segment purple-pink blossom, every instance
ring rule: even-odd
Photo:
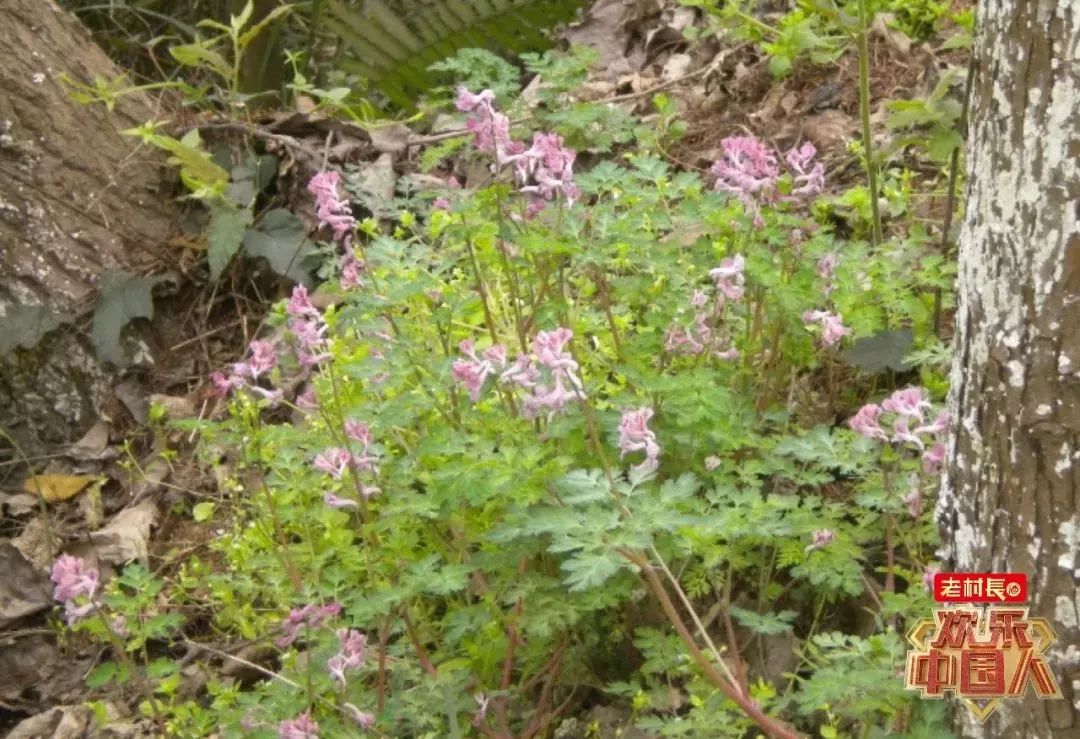
[[[317,455],[314,460],[313,465],[316,469],[325,473],[336,479],[340,479],[349,467],[352,461],[352,455],[347,449],[337,447],[330,448]]]
[[[474,142],[477,149],[494,154],[498,163],[504,162],[508,155],[520,152],[524,147],[511,141],[509,133],[510,121],[506,115],[495,110],[494,105],[494,92],[486,89],[475,95],[462,86],[458,88],[457,109],[472,114],[466,121],[466,128],[474,134]]]
[[[324,502],[327,506],[340,509],[347,508],[358,508],[359,504],[355,501],[347,498],[342,498],[331,492],[326,492],[324,495]]]
[[[284,720],[279,724],[278,731],[278,735],[279,739],[318,739],[318,735],[319,727],[317,722],[310,716],[308,712],[304,712],[294,719]]]
[[[472,402],[478,401],[484,384],[489,376],[494,375],[497,369],[503,369],[506,365],[506,349],[500,344],[493,345],[484,351],[483,358],[477,356],[474,342],[470,339],[464,339],[459,345],[460,350],[468,359],[454,361],[452,368],[453,378],[468,390]]]
[[[811,196],[820,193],[824,188],[824,165],[820,162],[811,164],[816,154],[816,149],[811,142],[805,141],[801,147],[791,149],[785,157],[793,176],[795,186],[792,191],[792,195],[805,196]]]
[[[835,533],[831,530],[825,529],[815,530],[812,535],[812,543],[806,547],[804,551],[808,552],[824,548],[830,544],[835,540]]]
[[[354,705],[350,703],[345,703],[344,708],[355,723],[361,728],[366,730],[373,728],[376,722],[375,717],[372,713],[362,711]]]
[[[804,322],[808,324],[818,323],[821,328],[820,342],[823,346],[830,347],[837,345],[844,337],[852,333],[851,329],[843,325],[842,318],[839,314],[818,310],[816,311],[806,311],[803,315]]]
[[[894,392],[889,398],[882,402],[882,410],[917,419],[920,423],[923,419],[923,411],[932,407],[925,395],[925,391],[918,387],[909,387]]]
[[[536,204],[540,207],[560,196],[571,205],[580,197],[580,192],[574,182],[572,169],[576,156],[576,151],[563,147],[563,138],[556,133],[535,132],[532,146],[521,153],[510,156],[508,161],[513,162],[515,170],[522,192],[530,195],[531,199],[530,205]]]
[[[839,262],[838,257],[834,254],[830,253],[821,257],[817,263],[817,274],[823,281],[823,293],[826,298],[834,290],[835,286],[833,282],[834,274]]]
[[[926,474],[932,474],[937,472],[940,468],[946,457],[946,447],[944,443],[939,441],[935,443],[923,453],[922,462],[923,460],[923,469]]]
[[[736,195],[745,202],[752,202],[759,195],[768,200],[773,192],[780,173],[775,155],[768,146],[753,136],[734,136],[723,139],[721,143],[723,154],[714,164],[711,171],[716,178],[715,189]]]
[[[740,254],[722,260],[720,266],[709,271],[709,275],[713,280],[718,291],[728,300],[737,301],[741,299],[744,293],[743,286],[745,282],[744,272],[745,268],[745,258]]]
[[[333,238],[348,247],[356,222],[347,200],[339,199],[337,188],[341,177],[337,171],[324,171],[313,176],[308,184],[308,189],[316,198],[316,210],[320,227],[331,227],[333,234]]]
[[[659,465],[660,448],[656,440],[655,434],[647,425],[653,414],[652,408],[644,407],[631,411],[624,411],[619,428],[619,438],[620,458],[634,451],[645,451],[645,459],[633,468],[638,471],[645,472],[656,470]]]
[[[549,417],[563,410],[568,402],[584,397],[584,387],[578,375],[578,365],[569,352],[568,345],[573,335],[571,329],[559,327],[553,330],[539,332],[531,342],[532,358],[519,358],[517,362],[500,377],[503,382],[510,381],[533,392],[523,399],[523,415],[527,418],[536,417],[542,409],[548,411]],[[532,359],[542,368],[547,370],[547,379],[540,369],[532,365]]]
[[[883,409],[877,404],[870,403],[862,406],[856,414],[848,420],[849,427],[858,434],[871,439],[888,440],[887,434],[879,424],[879,418]]]
[[[903,501],[906,505],[910,516],[914,519],[918,518],[922,511],[922,491],[917,474],[912,474],[909,478],[909,492],[903,497]]]
[[[66,621],[71,624],[95,610],[97,606],[94,600],[99,584],[100,573],[86,564],[85,560],[63,553],[55,561],[52,568],[50,578],[54,585],[54,599],[64,604]]]
[[[332,603],[324,605],[309,604],[301,608],[293,608],[281,624],[283,635],[276,640],[277,647],[284,648],[289,646],[297,639],[302,628],[314,629],[320,627],[325,620],[337,616],[341,610],[340,604]]]
[[[343,685],[347,683],[346,670],[357,669],[362,665],[366,654],[367,639],[365,634],[357,630],[351,629],[338,629],[337,634],[339,641],[339,651],[327,660],[327,668],[333,678]]]

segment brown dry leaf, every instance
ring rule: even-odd
[[[36,568],[19,550],[9,542],[1,542],[0,547],[0,569],[5,574],[0,580],[0,629],[22,617],[36,612],[48,606],[52,601],[48,577]]]
[[[895,22],[895,13],[877,13],[870,26],[870,37],[877,37],[882,39],[892,48],[899,53],[906,56],[910,53],[912,41],[906,34],[890,25]]]
[[[407,148],[412,132],[408,127],[400,123],[394,123],[388,125],[374,126],[369,131],[372,144],[378,152],[395,155],[403,153]]]
[[[812,142],[819,152],[829,151],[836,147],[847,139],[853,137],[857,134],[858,124],[855,119],[838,110],[830,110],[816,115],[808,117],[803,120],[801,133],[804,138]]]
[[[67,500],[75,496],[100,477],[89,475],[43,474],[30,477],[24,483],[23,487],[24,491],[35,495],[40,494],[49,504]]]
[[[8,736],[9,739],[79,739],[87,735],[87,731],[91,726],[92,715],[90,709],[82,705],[54,707],[42,713],[24,720],[17,725]]]
[[[148,557],[148,549],[147,544],[152,524],[156,521],[158,513],[156,505],[151,501],[145,501],[137,505],[122,511],[104,528],[89,535],[90,542],[80,542],[68,548],[71,554],[84,557],[91,556],[99,560],[114,564],[122,564],[136,559],[146,565]]]

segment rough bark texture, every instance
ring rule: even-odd
[[[172,227],[173,216],[162,193],[164,160],[120,131],[156,117],[146,98],[136,95],[121,98],[112,114],[101,104],[83,105],[73,101],[60,76],[91,86],[97,76],[112,81],[119,73],[102,51],[92,43],[84,28],[51,0],[0,0],[0,198],[0,332],[11,306],[41,305],[60,315],[81,316],[92,306],[97,279],[105,269],[123,269],[135,273],[148,271]],[[2,423],[34,446],[68,439],[91,421],[108,383],[85,341],[71,328],[54,330],[34,351],[19,350],[0,357],[0,407],[4,410]]]
[[[960,242],[956,357],[951,380],[954,421],[948,474],[943,485],[939,514],[946,542],[945,563],[955,571],[1016,571],[1028,574],[1032,613],[1049,618],[1060,635],[1050,661],[1066,700],[1007,701],[981,728],[959,707],[956,718],[965,735],[984,737],[1080,737],[1080,497],[1080,167],[1080,134],[1075,113],[1080,91],[1080,0],[979,0],[979,32],[974,48],[977,62],[968,163],[968,205]]]

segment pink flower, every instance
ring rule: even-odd
[[[915,429],[915,433],[920,434],[930,434],[934,435],[944,433],[948,428],[950,417],[948,412],[942,410],[931,424],[920,426]]]
[[[312,629],[319,628],[326,619],[337,616],[341,610],[340,604],[332,603],[325,605],[308,604],[302,608],[293,608],[280,626],[285,634],[274,642],[281,648],[289,646],[298,638],[300,630],[305,627]]]
[[[356,724],[361,728],[366,730],[374,727],[375,723],[375,716],[371,713],[360,711],[354,704],[347,703],[343,705],[345,709]]]
[[[243,379],[235,374],[231,374],[227,376],[218,370],[210,375],[210,380],[214,387],[216,394],[220,397],[226,396],[235,389],[243,386]]]
[[[278,731],[278,735],[279,739],[318,739],[319,726],[310,716],[308,712],[304,712],[294,719],[288,720],[284,720],[279,724]]]
[[[476,355],[474,342],[470,339],[465,339],[459,345],[459,349],[469,359],[455,361],[452,367],[452,372],[454,379],[468,390],[472,402],[478,402],[484,383],[496,370],[496,366],[505,367],[506,363],[506,350],[502,345],[498,344],[488,348],[481,359]]]
[[[314,175],[308,184],[308,189],[316,198],[316,210],[320,227],[331,227],[334,239],[348,246],[356,223],[347,200],[338,199],[337,189],[341,176],[335,171],[325,171]]]
[[[286,307],[286,311],[289,316],[296,317],[318,317],[320,314],[310,299],[307,288],[304,285],[300,284],[294,287],[289,301]]]
[[[309,386],[304,391],[297,395],[295,402],[296,406],[302,410],[307,411],[318,409],[318,402],[314,387]]]
[[[540,207],[560,194],[570,205],[581,195],[573,180],[572,167],[576,157],[576,152],[563,146],[563,139],[559,134],[535,132],[532,147],[508,158],[507,162],[513,162],[518,180],[522,185],[521,192],[533,195],[533,203],[539,203]]]
[[[367,424],[360,421],[350,419],[345,421],[344,426],[345,434],[349,439],[362,445],[365,451],[370,445],[372,440],[370,427]]]
[[[923,471],[927,474],[934,474],[939,470],[946,457],[946,447],[944,443],[940,442],[935,442],[929,449],[925,451],[922,458],[923,464]]]
[[[816,149],[812,143],[807,141],[801,147],[790,149],[785,158],[794,175],[794,182],[796,186],[792,191],[792,195],[811,196],[821,192],[824,188],[824,165],[819,162],[809,169],[812,160],[816,154]]]
[[[917,387],[911,387],[896,391],[882,403],[882,408],[887,411],[917,419],[921,422],[923,418],[923,410],[931,407],[930,402],[926,400],[924,390]]]
[[[823,256],[817,261],[817,272],[819,277],[824,281],[823,294],[827,297],[834,289],[833,278],[835,270],[838,265],[839,261],[835,254],[830,253]]]
[[[653,415],[653,410],[647,406],[634,411],[624,411],[619,428],[619,438],[620,458],[633,451],[645,451],[645,459],[633,468],[643,472],[655,470],[659,467],[658,457],[661,451],[654,433],[646,426]]]
[[[921,438],[917,434],[910,431],[908,418],[901,416],[897,416],[894,421],[893,427],[894,433],[893,441],[898,443],[907,442],[912,444],[921,450],[925,447]]]
[[[328,449],[316,456],[313,463],[314,467],[319,470],[328,474],[335,479],[340,479],[346,470],[350,466],[352,459],[352,454],[346,449],[337,447]]]
[[[440,197],[435,198],[432,204],[433,209],[440,210],[450,210],[451,204],[449,200],[444,197],[440,196]]]
[[[365,266],[363,261],[356,259],[352,254],[347,254],[342,260],[342,268],[340,281],[343,289],[363,288],[364,285],[361,276]]]
[[[917,474],[912,474],[909,479],[909,492],[903,497],[903,501],[907,506],[910,516],[914,519],[918,518],[922,511],[922,492],[919,483],[919,479]]]
[[[882,408],[876,404],[865,404],[848,422],[849,427],[857,433],[867,438],[888,441],[888,436],[879,424],[878,420],[882,412]]]
[[[324,503],[330,507],[339,509],[346,508],[358,508],[359,504],[355,501],[345,498],[340,497],[331,492],[324,493]]]
[[[458,110],[464,112],[473,112],[478,108],[492,108],[496,94],[491,89],[485,89],[479,93],[473,94],[464,86],[457,87],[457,96],[455,103]]]
[[[812,535],[812,543],[804,549],[808,552],[826,547],[834,541],[835,535],[833,531],[828,529],[815,530]]]
[[[851,329],[842,325],[842,317],[838,314],[820,310],[818,311],[806,311],[803,315],[804,322],[808,324],[817,323],[821,325],[821,345],[831,347],[839,343],[843,337],[852,334]]]
[[[333,677],[344,685],[347,681],[345,671],[349,669],[357,669],[362,665],[365,658],[367,641],[366,635],[357,630],[349,629],[338,629],[337,634],[340,645],[339,651],[327,661],[327,668]]]
[[[83,559],[62,553],[56,560],[53,565],[50,577],[55,586],[54,591],[54,599],[60,602],[70,601],[82,596],[93,599],[99,585],[99,575],[98,571],[89,567]]]
[[[276,349],[270,341],[253,340],[249,346],[249,358],[247,366],[251,378],[255,379],[272,370],[277,364],[278,359]]]
[[[709,275],[714,281],[716,287],[726,299],[737,301],[744,295],[744,280],[745,258],[741,255],[736,255],[722,261],[720,266],[709,271]]]
[[[715,190],[736,195],[746,203],[752,203],[756,197],[767,200],[772,197],[779,174],[776,158],[774,154],[763,142],[752,136],[745,137],[729,137],[722,140],[723,157],[715,162],[710,172],[716,177]]]

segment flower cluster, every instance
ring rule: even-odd
[[[631,452],[640,451],[645,451],[645,459],[640,463],[632,468],[635,472],[644,473],[655,471],[659,465],[660,448],[656,440],[655,433],[646,426],[653,415],[652,408],[644,407],[637,410],[624,412],[622,416],[619,431],[619,438],[620,458]]]
[[[330,358],[326,337],[328,328],[319,311],[311,301],[307,289],[302,285],[296,285],[285,310],[290,317],[289,328],[296,341],[295,353],[300,365],[306,368],[316,366]]]
[[[510,139],[510,120],[506,115],[495,110],[494,105],[495,94],[492,90],[486,89],[475,95],[462,85],[458,90],[458,95],[455,104],[458,110],[472,114],[466,121],[466,128],[474,134],[474,141],[477,149],[494,154],[497,162],[501,164],[506,161],[508,155],[519,153],[525,149],[523,145]]]
[[[740,255],[723,259],[720,266],[708,271],[716,289],[716,297],[712,301],[703,290],[696,290],[691,297],[690,304],[695,311],[693,321],[688,325],[673,324],[668,329],[665,340],[665,349],[670,352],[697,355],[711,348],[713,356],[729,360],[738,358],[738,352],[733,346],[721,351],[717,345],[710,322],[715,322],[720,318],[727,301],[738,301],[744,296],[744,280],[745,258]]]
[[[715,190],[737,196],[752,215],[756,226],[763,225],[759,205],[776,201],[779,196],[777,186],[781,173],[779,163],[773,149],[754,136],[732,136],[721,141],[722,157],[713,164],[710,172],[716,177]],[[824,167],[820,162],[812,163],[817,151],[812,143],[806,141],[802,146],[791,150],[784,156],[791,173],[794,185],[791,197],[808,197],[821,192],[824,187]]]
[[[284,720],[279,724],[278,731],[278,735],[279,739],[318,739],[318,735],[319,727],[317,722],[312,718],[308,712],[304,712],[294,719]]]
[[[576,156],[576,152],[563,146],[563,138],[556,134],[535,132],[531,148],[510,157],[523,193],[529,195],[528,213],[533,216],[559,195],[571,206],[580,196],[580,191],[574,182],[572,169]]]
[[[272,390],[262,387],[258,384],[261,378],[268,376],[278,363],[277,350],[272,342],[261,340],[254,340],[249,343],[246,361],[237,362],[232,365],[231,372],[227,375],[221,372],[213,372],[210,377],[212,384],[219,395],[224,396],[237,389],[244,388],[276,403],[282,399],[281,390]]]
[[[477,356],[472,340],[465,340],[458,346],[468,359],[456,361],[453,367],[454,379],[468,390],[474,402],[478,399],[486,379],[498,371],[500,384],[516,386],[530,392],[522,399],[523,417],[535,418],[543,411],[548,411],[548,418],[563,411],[569,401],[585,398],[583,385],[578,375],[578,364],[569,353],[568,344],[574,334],[564,326],[550,331],[540,331],[531,342],[531,354],[520,354],[512,364],[508,364],[506,349],[499,343],[484,351],[482,358]]]
[[[294,643],[298,637],[302,628],[314,629],[320,627],[324,621],[340,614],[341,608],[340,604],[332,603],[325,605],[309,604],[301,608],[293,608],[280,626],[284,633],[275,642],[279,648],[285,648]]]
[[[806,553],[825,548],[835,540],[835,533],[831,530],[825,528],[820,530],[815,530],[812,535],[812,543],[805,548]]]
[[[99,571],[89,567],[83,559],[64,554],[59,556],[52,567],[50,578],[55,585],[53,598],[65,605],[65,620],[70,625],[94,611],[98,606],[94,599],[99,586]]]
[[[823,282],[822,290],[825,297],[828,297],[835,287],[833,280],[835,271],[839,264],[839,260],[835,254],[830,253],[823,256],[817,261],[817,273]]]
[[[530,197],[526,212],[530,216],[535,215],[560,195],[570,205],[580,197],[580,192],[573,180],[573,166],[577,152],[564,147],[562,137],[554,133],[534,132],[532,145],[528,147],[523,143],[511,140],[509,118],[494,108],[494,91],[486,90],[474,94],[464,87],[459,87],[456,102],[457,109],[471,114],[465,125],[474,135],[474,143],[478,150],[494,154],[497,166],[511,163],[522,192]],[[449,204],[443,199],[436,207],[445,207]]]
[[[363,663],[365,658],[367,643],[366,635],[355,629],[339,629],[336,633],[339,640],[339,651],[326,661],[327,668],[333,678],[338,681],[344,686],[347,682],[345,672],[349,669],[358,669]]]
[[[317,215],[320,227],[328,227],[332,229],[334,239],[341,242],[347,248],[351,241],[356,222],[347,200],[339,199],[338,190],[340,175],[335,171],[322,171],[313,176],[308,184],[308,189],[315,197]]]
[[[360,450],[355,452],[343,447],[334,447],[326,449],[314,458],[313,465],[316,469],[329,475],[336,480],[340,480],[347,470],[351,470],[357,478],[361,495],[366,499],[381,492],[380,488],[360,478],[360,473],[365,473],[375,479],[379,475],[378,458],[371,450],[372,440],[370,427],[362,422],[350,419],[344,422],[345,437],[360,446]],[[358,507],[358,502],[342,498],[328,491],[324,496],[324,502],[332,507],[342,508],[349,507]]]
[[[842,318],[839,314],[821,310],[805,311],[802,317],[806,325],[819,324],[821,331],[820,342],[822,346],[830,347],[837,346],[844,336],[852,334],[851,329],[843,325]]]
[[[910,387],[896,391],[880,405],[866,403],[848,422],[849,427],[862,436],[884,442],[905,443],[911,444],[921,452],[924,472],[930,474],[937,472],[944,460],[946,452],[944,435],[948,428],[949,416],[948,412],[939,412],[932,421],[927,422],[927,414],[932,408],[923,388]],[[892,415],[892,437],[887,433],[881,424],[883,413]]]

